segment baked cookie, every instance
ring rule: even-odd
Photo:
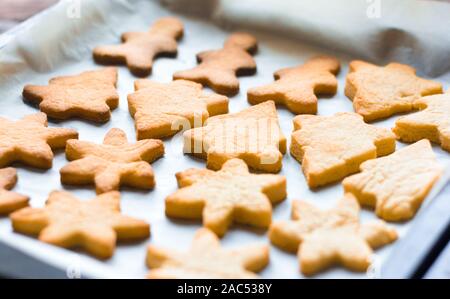
[[[337,181],[359,170],[359,165],[364,161],[392,153],[395,149],[395,135],[389,130],[364,123],[363,119],[359,114],[348,112],[341,112],[331,116],[298,115],[294,119],[294,130],[290,149],[292,156],[300,162],[309,187],[313,188]]]
[[[231,159],[224,163],[221,170],[216,172],[206,169],[190,169],[176,174],[177,179],[180,189],[166,198],[166,215],[170,217],[190,219],[203,219],[203,225],[222,237],[232,222],[251,225],[257,227],[266,228],[271,224],[272,204],[282,201],[286,196],[286,180],[284,176],[269,174],[250,174],[246,163],[239,159]]]
[[[121,129],[113,128],[106,135],[101,145],[90,142],[77,140],[73,139],[68,141],[66,147],[66,155],[67,159],[72,161],[60,170],[61,178],[61,182],[65,184],[78,185],[94,183],[98,194],[119,189],[119,185],[124,185],[137,188],[150,189],[154,187],[155,183],[153,171],[150,163],[164,155],[164,146],[162,140],[148,139],[139,141],[134,144],[128,144],[126,134]]]
[[[269,231],[269,237],[273,244],[285,250],[293,252],[297,251],[301,272],[306,275],[312,275],[334,265],[339,264],[353,271],[366,271],[371,263],[372,248],[377,248],[393,242],[397,239],[397,233],[382,221],[374,221],[363,224],[359,224],[359,205],[352,194],[345,194],[343,198],[338,202],[337,206],[330,210],[323,211],[305,201],[293,201],[292,221],[280,221],[272,224]]]
[[[267,245],[252,244],[233,249],[225,249],[221,248],[219,240],[214,233],[204,228],[197,231],[190,249],[185,253],[173,250],[164,249],[154,245],[149,246],[147,252],[147,265],[151,270],[147,278],[158,279],[252,279],[259,277],[253,272],[258,272],[264,268],[269,262],[269,249]]]
[[[75,117],[101,123],[106,122],[111,118],[111,110],[117,108],[119,101],[119,97],[115,87],[117,82],[117,69],[111,67],[98,70],[84,72],[78,75],[57,77],[50,80],[48,86],[30,85],[26,85],[23,90],[23,96],[25,100],[35,104],[39,104],[40,110],[52,118],[63,120]]]
[[[228,98],[224,96],[216,94],[203,92],[200,84],[194,82],[183,80],[179,80],[168,83],[159,83],[148,80],[137,80],[135,83],[136,92],[128,95],[128,103],[130,114],[135,120],[135,125],[138,139],[159,138],[168,137],[174,135],[179,131],[203,125],[207,118],[214,115],[223,114],[228,112]]]
[[[397,119],[395,126],[393,130],[399,139],[405,142],[413,142],[425,138],[440,145],[445,150],[450,152],[450,91],[447,91],[447,93],[438,95],[427,96],[416,100],[413,103],[413,107],[422,111],[401,117]]]
[[[189,130],[184,133],[184,152],[189,153],[207,160],[207,167],[216,170],[221,168],[225,161],[234,158],[239,158],[245,161],[251,168],[268,172],[280,172],[282,165],[282,156],[286,150],[286,140],[279,126],[277,112],[273,101],[267,101],[233,114],[221,115],[210,118],[206,121],[206,126]]]
[[[208,86],[218,93],[231,96],[237,94],[239,90],[239,82],[236,76],[251,75],[256,72],[256,64],[251,54],[255,53],[257,49],[257,43],[256,38],[249,34],[245,33],[233,33],[225,42],[223,48],[219,50],[214,50],[202,52],[197,55],[197,60],[200,64],[193,69],[175,72],[172,78],[177,79],[184,79],[200,83]]]
[[[409,112],[413,109],[413,101],[422,96],[434,94],[442,92],[442,85],[439,83],[423,79],[415,75],[415,69],[407,65],[396,63],[391,63],[383,67],[377,66],[363,61],[355,60],[350,63],[350,71],[346,78],[345,95],[353,101],[353,106],[355,111],[364,117],[364,121],[372,121],[388,117],[396,113]]]
[[[6,168],[0,169],[0,215],[8,214],[14,211],[27,206],[29,201],[29,197],[15,192],[9,191],[17,184],[17,177],[16,170],[13,168],[10,167]]]
[[[319,56],[308,60],[305,64],[295,67],[281,69],[274,73],[275,82],[259,87],[255,87],[248,90],[247,95],[249,103],[253,104],[257,104],[265,101],[272,100],[276,103],[285,105],[290,111],[296,114],[317,114],[317,104],[318,100],[316,95],[327,94],[334,95],[337,90],[337,80],[335,76],[339,71],[340,67],[339,61],[333,57]]]
[[[49,196],[44,208],[24,208],[15,212],[10,215],[13,227],[16,232],[33,235],[37,235],[40,241],[67,248],[81,247],[91,254],[99,258],[105,259],[112,256],[115,248],[116,240],[123,241],[144,239],[148,237],[150,233],[149,225],[143,221],[120,214],[120,193],[116,191],[105,193],[89,201],[79,200],[68,192],[60,191],[53,191]]]
[[[388,156],[364,162],[360,165],[361,172],[343,180],[344,191],[352,193],[358,199],[359,203],[366,206],[375,207],[375,211],[378,217],[388,221],[400,221],[407,220],[413,217],[434,184],[442,173],[442,169],[437,161],[433,152],[429,141],[424,139],[414,144],[399,150]]]
[[[153,61],[157,56],[166,55],[173,56],[177,54],[177,40],[181,38],[183,34],[183,24],[179,19],[171,17],[165,17],[157,20],[147,32],[127,32],[121,35],[122,44],[118,45],[108,45],[95,47],[92,54],[97,63],[106,64],[126,64],[134,76],[147,76],[151,73]]]
[[[34,167],[47,169],[52,167],[53,154],[52,149],[64,148],[67,140],[78,138],[78,134],[75,130],[63,128],[47,128],[47,116],[43,113],[38,113],[25,116],[21,120],[14,121],[0,117],[0,167],[7,166],[14,162],[18,161]]]

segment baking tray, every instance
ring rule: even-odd
[[[185,24],[185,34],[179,45],[177,58],[160,58],[156,60],[150,79],[160,82],[170,82],[175,71],[187,69],[196,65],[195,53],[221,47],[231,30],[242,29],[236,26],[229,27],[225,30],[214,25],[207,19],[181,15],[171,11],[154,1],[134,0],[98,0],[81,2],[80,15],[70,9],[73,2],[62,1],[4,37],[0,41],[0,115],[10,118],[19,118],[24,115],[37,112],[37,108],[24,104],[21,95],[24,84],[45,84],[51,77],[78,73],[82,71],[100,68],[92,61],[92,50],[96,45],[117,43],[122,32],[133,30],[145,30],[159,17],[176,14]],[[145,265],[146,246],[151,243],[170,248],[187,249],[196,230],[201,227],[201,223],[168,219],[164,213],[164,198],[177,189],[175,173],[191,167],[205,167],[205,162],[182,154],[182,138],[179,134],[170,139],[164,140],[166,151],[165,157],[152,164],[156,178],[156,188],[148,192],[122,188],[122,210],[124,214],[143,219],[151,224],[152,235],[148,240],[135,244],[119,244],[113,257],[106,261],[101,261],[81,252],[67,250],[42,243],[33,238],[12,232],[10,221],[5,217],[0,219],[0,239],[3,244],[60,270],[49,276],[65,273],[70,277],[125,278],[143,278],[148,270]],[[259,50],[255,57],[258,68],[257,75],[240,78],[241,92],[230,99],[229,110],[233,113],[249,107],[246,97],[246,89],[273,81],[273,72],[281,68],[296,65],[317,54],[335,55],[342,62],[342,69],[338,76],[339,86],[336,96],[319,99],[318,115],[331,115],[339,111],[353,111],[351,101],[346,98],[343,92],[349,61],[355,57],[314,47],[290,38],[245,28],[258,38]],[[19,181],[14,190],[31,196],[30,206],[39,207],[43,206],[49,192],[55,189],[67,189],[81,199],[94,198],[95,192],[92,187],[70,187],[60,185],[59,169],[67,163],[63,151],[56,151],[52,170],[38,170],[17,164]],[[287,153],[284,157],[281,174],[287,177],[288,198],[273,209],[273,220],[289,219],[292,199],[307,200],[322,208],[330,208],[342,195],[342,186],[338,183],[313,192],[307,187],[299,163]],[[118,91],[120,95],[120,107],[113,111],[111,121],[101,125],[78,120],[58,122],[50,121],[50,126],[76,128],[81,139],[100,143],[109,128],[118,127],[126,132],[131,141],[135,138],[134,123],[128,112],[126,96],[133,91],[133,83],[135,79],[125,67],[119,67]],[[395,225],[400,237],[398,241],[377,251],[374,266],[369,273],[354,273],[342,268],[334,268],[314,276],[318,278],[362,278],[382,276],[389,257],[415,231],[411,229],[430,204],[432,198],[445,186],[447,177],[443,177],[426,200],[415,220]],[[296,256],[270,245],[271,254],[269,266],[260,273],[263,278],[302,278]],[[254,242],[269,243],[266,232],[243,226],[234,225],[222,240],[223,247],[231,247]],[[290,142],[293,114],[280,106],[278,110],[281,128]],[[441,164],[448,168],[449,155],[437,146],[432,147]],[[396,116],[376,123],[377,126],[392,128]],[[362,222],[375,218],[374,213],[364,209],[361,213]],[[421,263],[420,257],[404,262],[417,265]],[[412,246],[420,247],[421,238],[414,238]],[[447,90],[449,83],[442,78],[434,78],[441,81]],[[31,277],[24,269],[18,276]],[[407,277],[406,272],[401,272],[398,277]],[[406,145],[397,142],[398,149]]]

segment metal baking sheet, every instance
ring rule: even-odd
[[[24,104],[21,95],[24,84],[45,84],[51,77],[78,73],[82,71],[100,68],[92,61],[92,50],[96,45],[117,43],[122,32],[133,30],[146,30],[157,18],[168,15],[178,15],[185,24],[185,37],[180,41],[177,59],[162,58],[156,59],[150,79],[160,82],[170,82],[175,71],[187,69],[196,65],[195,54],[204,50],[220,48],[230,31],[240,29],[236,24],[225,31],[205,19],[183,15],[170,11],[156,1],[134,0],[99,0],[95,1],[62,1],[13,32],[0,38],[0,115],[10,118],[19,118],[24,115],[37,112],[37,108]],[[148,192],[122,188],[122,213],[147,220],[151,225],[151,238],[136,244],[119,244],[113,257],[106,261],[100,261],[82,252],[68,250],[41,243],[33,238],[12,232],[8,217],[0,218],[0,241],[10,246],[67,272],[69,276],[81,276],[109,278],[143,278],[148,271],[145,265],[146,246],[151,243],[170,248],[187,249],[196,230],[202,226],[200,221],[181,221],[169,219],[164,214],[164,198],[177,189],[174,173],[193,167],[205,167],[205,162],[182,154],[182,137],[178,135],[165,141],[166,155],[152,164],[156,178],[156,188]],[[249,107],[246,97],[246,89],[273,81],[273,72],[281,68],[300,64],[313,55],[328,54],[338,57],[343,65],[338,77],[339,89],[335,96],[319,99],[319,115],[331,115],[339,111],[353,111],[351,102],[343,93],[349,60],[355,58],[347,55],[316,48],[284,36],[249,30],[259,39],[259,50],[255,57],[258,68],[257,75],[240,78],[241,92],[230,99],[229,110],[233,113]],[[94,197],[96,193],[92,187],[70,187],[60,185],[59,169],[67,163],[63,150],[55,153],[53,168],[47,171],[30,168],[17,164],[19,181],[14,190],[31,196],[31,205],[35,207],[43,206],[49,192],[56,189],[68,190],[80,198],[87,199]],[[289,219],[292,199],[302,199],[310,201],[322,208],[330,208],[342,195],[342,186],[338,183],[313,192],[308,188],[302,173],[300,164],[287,153],[284,157],[282,174],[288,179],[288,198],[274,208],[273,220]],[[125,130],[130,140],[135,140],[134,123],[128,112],[126,96],[133,91],[134,78],[126,67],[119,67],[118,91],[120,95],[120,107],[113,111],[111,121],[102,125],[94,124],[79,120],[56,122],[50,121],[50,126],[76,128],[81,139],[100,143],[109,128],[118,127]],[[342,268],[334,268],[315,276],[319,278],[359,278],[376,277],[394,248],[400,244],[415,220],[400,224],[391,224],[398,229],[400,238],[397,242],[376,251],[375,267],[368,273],[353,273]],[[270,245],[271,254],[269,266],[260,273],[263,278],[302,278],[296,256]],[[231,247],[253,242],[269,243],[266,232],[242,226],[234,225],[222,240],[223,247]],[[280,106],[278,110],[282,130],[290,142],[293,114]],[[442,165],[448,167],[450,155],[436,146],[432,147]],[[445,183],[444,177],[435,187],[419,213],[420,213]],[[383,127],[392,128],[396,116],[374,124]],[[364,209],[361,214],[362,221],[375,218],[373,212]],[[435,79],[441,81],[447,90],[450,84],[443,76]],[[398,149],[406,145],[397,142]]]

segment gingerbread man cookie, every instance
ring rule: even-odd
[[[169,17],[158,19],[147,32],[127,32],[121,35],[122,45],[109,45],[96,47],[93,52],[94,59],[99,63],[104,64],[126,64],[132,73],[136,76],[142,77],[147,76],[151,73],[154,58],[161,55],[177,55],[177,40],[181,38],[183,34],[183,24],[177,18]]]
[[[9,167],[7,168],[0,169],[0,215],[7,214],[24,207],[28,206],[29,197],[15,192],[9,191],[17,184],[17,178],[16,169]]]
[[[270,174],[250,174],[244,161],[237,159],[227,160],[218,172],[205,169],[190,169],[176,174],[177,179],[180,189],[166,198],[166,214],[171,217],[190,219],[203,219],[204,226],[210,229],[220,236],[224,235],[229,225],[233,222],[259,227],[266,228],[271,224],[272,204],[282,201],[286,196],[286,177]]]
[[[153,245],[149,246],[147,252],[147,265],[151,270],[147,278],[159,279],[254,279],[259,277],[253,272],[258,272],[264,268],[269,262],[269,249],[267,245],[252,244],[233,249],[225,249],[221,248],[219,240],[214,233],[207,229],[201,229],[196,232],[193,242],[189,251],[185,253],[173,250],[169,250]]]
[[[194,82],[183,80],[179,80],[168,83],[159,83],[148,80],[137,80],[135,83],[136,92],[128,95],[128,104],[130,113],[135,120],[135,125],[138,139],[157,138],[169,137],[184,129],[202,126],[208,117],[228,112],[228,98],[222,95],[207,93],[203,92],[200,84]]]
[[[164,155],[164,146],[161,140],[149,139],[139,141],[134,144],[128,144],[126,134],[121,129],[113,128],[107,134],[104,139],[103,144],[99,145],[94,143],[77,140],[68,140],[66,147],[66,155],[68,159],[72,161],[60,170],[61,178],[62,183],[76,185],[94,183],[98,194],[119,189],[120,184],[138,188],[149,189],[153,188],[155,184],[154,174],[150,163]]]
[[[442,173],[442,169],[436,159],[428,140],[422,140],[414,144],[399,150],[388,156],[377,159],[367,161],[361,164],[361,173],[356,174],[343,180],[344,191],[353,193],[362,205],[375,207],[375,211],[378,217],[388,221],[400,221],[407,220],[413,217],[434,184]]]
[[[40,241],[67,248],[81,247],[96,257],[104,259],[109,258],[113,255],[116,241],[138,240],[147,238],[150,233],[149,225],[143,221],[120,214],[120,193],[116,191],[105,193],[89,201],[79,200],[68,192],[60,191],[53,191],[49,196],[44,208],[34,208],[28,207],[15,212],[10,215],[14,230],[21,233],[33,235],[37,235]]]
[[[207,160],[207,167],[216,170],[221,168],[225,161],[234,158],[239,158],[244,160],[251,168],[268,172],[280,172],[282,165],[282,156],[286,150],[286,140],[279,126],[277,112],[273,101],[268,101],[251,107],[234,114],[221,115],[210,118],[206,121],[206,126],[189,130],[184,133],[184,152],[189,153]]]
[[[223,49],[202,52],[197,55],[197,59],[200,64],[195,68],[188,70],[176,72],[173,76],[174,79],[184,79],[200,83],[208,86],[218,93],[231,96],[239,92],[239,82],[236,76],[247,75],[253,75],[256,71],[256,64],[251,54],[255,53],[257,48],[257,41],[252,35],[245,33],[234,33],[225,41]]]
[[[334,265],[339,264],[354,271],[366,271],[370,264],[373,252],[371,248],[378,248],[397,240],[397,233],[380,220],[363,224],[359,224],[359,205],[352,194],[345,194],[336,207],[330,210],[323,211],[305,201],[293,201],[292,221],[279,221],[270,226],[269,237],[273,244],[285,250],[293,252],[297,251],[301,272],[306,275],[312,275]]]
[[[447,93],[438,95],[427,96],[416,100],[412,103],[414,108],[422,111],[401,117],[397,120],[393,130],[399,139],[406,142],[413,142],[425,138],[440,145],[445,150],[450,152],[450,91],[447,91]]]
[[[313,188],[337,181],[352,173],[358,172],[360,164],[366,160],[389,154],[395,150],[395,135],[389,130],[364,123],[363,119],[359,114],[348,112],[341,112],[331,116],[298,115],[294,119],[294,130],[290,149],[292,156],[300,162],[309,187]]]
[[[350,72],[347,76],[345,90],[345,95],[353,101],[353,106],[356,112],[363,116],[365,121],[372,121],[388,117],[396,113],[409,112],[413,109],[413,102],[420,97],[442,92],[442,85],[439,83],[423,79],[415,75],[415,69],[407,65],[396,63],[391,63],[383,67],[381,67],[365,62],[356,60],[350,63]]]
[[[327,94],[334,95],[337,90],[337,81],[335,76],[338,72],[340,68],[340,64],[338,60],[332,57],[320,56],[309,60],[304,64],[296,67],[281,69],[274,73],[275,82],[264,86],[252,88],[248,90],[247,95],[249,103],[253,104],[257,104],[265,101],[272,100],[276,103],[285,105],[292,112],[296,114],[317,114],[317,95],[322,94]]]
[[[23,96],[28,102],[39,104],[40,110],[52,118],[64,120],[69,118],[76,117],[99,123],[107,122],[111,116],[111,110],[117,108],[119,101],[119,97],[115,87],[117,82],[117,72],[116,68],[105,68],[100,70],[84,72],[78,75],[72,76],[55,77],[49,81],[49,85],[45,86],[31,85],[26,85],[23,90]]]
[[[52,167],[53,154],[52,149],[64,148],[67,140],[78,138],[78,134],[75,130],[63,128],[47,128],[47,118],[44,112],[28,115],[17,121],[13,121],[0,117],[0,167],[8,165],[14,162],[19,161],[23,163],[34,167],[47,169]]]

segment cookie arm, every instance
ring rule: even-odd
[[[266,267],[269,261],[269,247],[266,245],[254,244],[244,246],[240,248],[229,250],[230,254],[239,258],[243,267],[247,270],[253,272],[258,272],[262,270],[262,269]]]
[[[363,224],[360,228],[360,232],[361,236],[365,239],[372,248],[378,248],[390,243],[394,242],[398,237],[397,233],[393,228],[389,227],[382,221],[374,221]]]

